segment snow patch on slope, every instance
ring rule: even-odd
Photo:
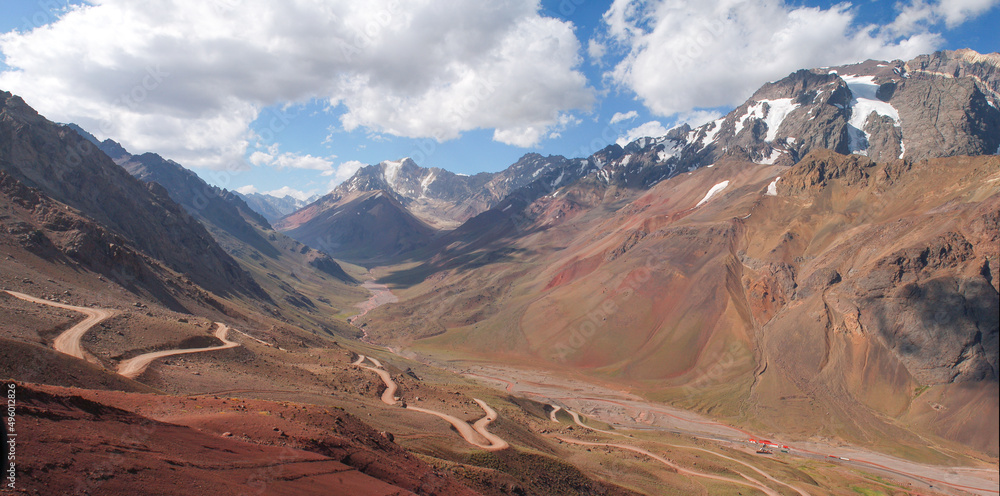
[[[782,177],[778,176],[768,185],[766,193],[767,196],[777,196],[777,194],[776,187],[777,183],[781,178]]]
[[[404,160],[394,161],[386,161],[382,162],[383,174],[387,182],[390,186],[394,186]]]
[[[785,98],[768,101],[769,108],[765,120],[768,129],[765,141],[770,142],[776,138],[779,127],[786,117],[794,110],[799,107],[799,104],[793,102],[792,98]]]
[[[696,204],[696,207],[703,205],[716,195],[725,189],[730,184],[728,179],[713,186],[707,193],[703,199]]]
[[[665,144],[662,150],[657,151],[657,162],[664,162],[670,158],[678,155],[682,151],[683,147],[686,143],[680,143],[672,140],[670,144]]]
[[[706,131],[703,141],[703,146],[706,146],[710,143],[715,141],[724,121],[725,121],[725,117],[713,121],[714,126],[711,131]]]
[[[423,179],[421,183],[421,193],[420,197],[422,198],[426,197],[426,191],[429,185],[433,183],[436,178],[436,173],[432,170],[428,175],[428,176]]]
[[[870,135],[864,129],[868,119],[873,111],[878,115],[890,117],[894,122],[895,126],[900,127],[900,120],[898,112],[892,105],[877,98],[876,94],[879,86],[874,80],[874,76],[845,75],[841,77],[847,84],[852,94],[852,99],[850,103],[851,115],[849,122],[849,146],[851,153],[866,155],[870,140]]]
[[[780,156],[783,151],[775,148],[772,148],[770,155],[766,158],[762,159],[761,161],[756,163],[768,165],[773,165]]]
[[[746,120],[752,117],[763,120],[767,127],[767,134],[764,141],[771,142],[776,138],[778,129],[785,118],[794,110],[800,106],[798,103],[794,103],[791,98],[783,98],[772,100],[762,100],[749,107],[746,114],[736,122],[734,135],[738,135],[740,131],[744,128]],[[765,104],[767,104],[767,108],[765,111]]]
[[[555,188],[563,181],[565,175],[565,171],[560,171],[560,175],[554,180],[551,187],[554,189]]]

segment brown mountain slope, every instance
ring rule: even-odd
[[[388,193],[382,191],[357,192],[343,198],[328,196],[277,222],[274,228],[307,245],[345,260],[358,263],[385,260],[427,245],[433,236],[434,230],[409,212],[402,204]]]
[[[75,130],[102,150],[135,177],[145,182],[159,184],[190,215],[201,222],[219,245],[243,267],[270,296],[282,318],[299,323],[304,328],[338,332],[342,335],[353,335],[356,331],[333,317],[339,314],[352,311],[354,303],[364,299],[365,293],[334,259],[323,253],[312,249],[272,229],[268,221],[251,209],[242,199],[231,192],[209,185],[193,172],[154,153],[132,155],[111,139],[101,142],[79,127],[70,125]]]
[[[160,262],[141,252],[131,240],[98,224],[75,209],[47,197],[42,191],[27,186],[0,170],[0,246],[8,245],[11,249],[5,261],[15,265],[21,259],[12,257],[15,251],[22,250],[42,260],[49,266],[41,269],[44,273],[66,271],[92,271],[120,285],[138,296],[148,298],[174,310],[187,311],[192,307],[190,298],[212,306],[214,301],[206,292],[184,288],[186,279],[162,266]],[[15,277],[22,272],[9,266],[10,277]]]
[[[38,114],[18,97],[0,91],[0,170],[23,184],[39,189],[44,195],[76,209],[106,228],[132,243],[138,250],[162,261],[173,270],[186,274],[199,285],[220,295],[242,295],[265,300],[269,298],[246,272],[220,248],[202,226],[173,201],[161,187],[144,184],[132,177],[92,144],[67,127],[54,124]]]
[[[476,253],[498,250],[505,242],[511,256],[477,267],[449,268],[400,293],[409,299],[371,312],[375,338],[386,340],[433,336],[418,345],[477,353],[499,353],[556,368],[583,369],[593,376],[630,383],[653,397],[749,425],[804,438],[830,436],[895,450],[899,445],[923,446],[927,443],[899,428],[930,431],[996,456],[997,448],[998,227],[997,212],[1000,208],[1000,157],[969,157],[877,164],[864,157],[816,151],[792,168],[729,162],[666,180],[623,208],[596,207],[566,216],[570,202],[548,199],[535,203],[534,232],[515,241],[503,240]],[[701,205],[710,190],[722,188]]]

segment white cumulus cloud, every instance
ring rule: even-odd
[[[600,64],[603,60],[604,55],[606,54],[607,48],[603,43],[595,39],[589,39],[587,47],[587,53],[593,63]]]
[[[332,161],[326,158],[316,157],[309,154],[301,154],[290,152],[280,152],[278,144],[272,144],[265,150],[259,150],[252,152],[248,158],[249,162],[256,166],[268,166],[280,169],[290,168],[322,171],[322,175],[329,175],[326,173],[334,171]]]
[[[928,30],[939,24],[943,23],[949,30],[971,19],[1000,4],[1000,0],[946,0],[936,1],[916,0],[904,6],[895,20],[889,27],[900,35],[907,35]]]
[[[632,110],[624,113],[620,112],[616,112],[611,118],[609,122],[611,124],[615,124],[626,120],[630,120],[634,119],[638,117],[638,111]]]
[[[263,193],[278,198],[291,197],[301,201],[305,201],[315,195],[315,191],[305,192],[286,186],[281,188],[269,191]]]
[[[654,114],[666,116],[698,109],[738,105],[763,83],[781,78],[798,69],[862,61],[869,58],[884,59],[907,58],[932,51],[942,42],[939,34],[920,32],[905,38],[893,37],[892,30],[881,26],[863,24],[849,3],[840,3],[826,9],[791,5],[781,1],[747,2],[728,0],[616,0],[604,15],[604,32],[600,32],[627,53],[605,76],[621,87],[632,90]]]
[[[640,125],[625,132],[626,133],[615,141],[620,146],[624,146],[630,142],[642,137],[660,137],[667,134],[668,129],[663,126],[660,121],[653,120]]]
[[[575,111],[589,108],[596,96],[580,69],[582,48],[569,22],[541,16],[537,0],[425,2],[322,0],[207,2],[192,0],[99,0],[71,9],[52,24],[26,32],[0,34],[0,50],[9,69],[0,74],[0,88],[22,95],[26,101],[52,120],[78,123],[101,138],[113,137],[131,150],[155,151],[190,166],[219,168],[243,161],[252,137],[249,127],[266,107],[324,99],[345,130],[363,128],[376,133],[447,140],[473,129],[493,129],[495,140],[520,146],[534,146]],[[285,163],[287,167],[320,167],[319,161],[299,157],[297,164]]]
[[[335,178],[331,182],[331,184],[338,184],[348,179],[352,176],[361,168],[367,166],[364,163],[356,160],[350,160],[340,164],[332,174],[323,173],[326,175],[335,175]]]

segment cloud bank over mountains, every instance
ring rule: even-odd
[[[324,99],[345,130],[364,128],[391,135],[449,140],[476,128],[494,129],[495,139],[518,146],[532,146],[566,121],[565,113],[589,108],[596,95],[577,66],[582,63],[581,48],[570,23],[540,16],[536,3],[530,0],[429,2],[372,1],[354,2],[244,0],[227,2],[105,0],[70,10],[52,24],[24,33],[12,32],[0,37],[0,48],[10,69],[0,75],[0,87],[22,95],[41,112],[61,121],[74,121],[105,136],[113,136],[129,149],[157,150],[187,165],[220,168],[232,161],[243,161],[252,140],[248,129],[264,107]],[[315,161],[286,158],[283,164],[315,166]]]

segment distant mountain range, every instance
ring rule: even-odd
[[[242,193],[238,191],[231,192],[241,198],[253,210],[261,215],[269,222],[274,222],[312,203],[321,197],[319,195],[315,195],[305,200],[301,200],[290,195],[279,197],[264,193],[255,192],[249,193]]]
[[[387,161],[361,168],[353,177],[307,207],[276,222],[276,228],[299,240],[348,260],[368,262],[404,254],[428,245],[438,230],[455,228],[477,215],[494,207],[514,192],[535,184],[545,186],[539,191],[549,191],[577,180],[595,169],[587,160],[529,154],[503,171],[465,176],[434,168],[421,168],[411,160]]]
[[[495,173],[481,173],[471,176],[457,174],[438,168],[422,168],[408,158],[396,161],[387,161],[361,168],[349,179],[321,199],[325,203],[330,204],[339,202],[357,192],[384,191],[395,198],[423,222],[438,228],[454,228],[472,217],[495,206],[512,192],[536,181],[546,182],[553,188],[573,182],[594,169],[584,159],[570,160],[560,156],[543,156],[533,153],[526,155],[503,171]]]

